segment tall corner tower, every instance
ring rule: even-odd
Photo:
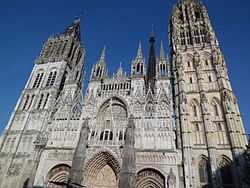
[[[170,39],[172,64],[171,66],[173,81],[175,110],[176,112],[178,147],[182,149],[183,155],[183,162],[185,182],[185,187],[240,187],[240,181],[238,177],[240,160],[238,157],[242,152],[247,144],[247,140],[238,105],[237,100],[233,92],[229,78],[225,60],[221,51],[206,9],[200,0],[182,0],[174,7],[170,21],[170,30],[169,35]]]
[[[0,187],[13,188],[17,186],[21,187],[27,185],[31,178],[35,161],[36,149],[41,144],[41,134],[46,128],[55,110],[59,105],[62,98],[67,92],[73,95],[78,92],[81,92],[82,88],[83,73],[84,65],[85,51],[81,44],[80,33],[80,20],[76,19],[63,33],[50,37],[45,43],[39,56],[36,60],[33,69],[25,87],[21,94],[4,133],[2,143],[0,147]]]

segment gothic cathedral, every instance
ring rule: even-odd
[[[112,76],[108,73],[105,47],[101,52],[100,57],[92,68],[91,74],[86,91],[83,92],[86,53],[80,37],[80,19],[76,20],[60,34],[49,38],[45,43],[39,56],[36,60],[33,70],[12,114],[1,139],[0,146],[0,188],[50,188],[71,187],[105,188],[241,188],[241,168],[242,160],[240,156],[247,146],[247,139],[236,98],[232,90],[225,61],[205,7],[199,0],[181,0],[173,9],[169,25],[170,55],[165,54],[163,42],[160,48],[159,57],[156,51],[156,38],[152,32],[149,39],[150,47],[146,62],[141,42],[131,64],[131,72],[127,76],[121,66]]]

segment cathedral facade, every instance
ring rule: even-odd
[[[236,98],[232,90],[225,61],[206,9],[202,2],[195,0],[182,0],[174,7],[169,24],[170,57],[165,54],[164,46],[161,42],[160,52],[156,53],[156,38],[152,32],[149,42],[150,46],[147,62],[140,42],[132,62],[130,73],[127,75],[121,66],[111,77],[108,71],[106,59],[106,48],[102,50],[100,57],[92,68],[86,91],[83,91],[86,52],[80,37],[80,20],[75,20],[63,33],[50,37],[44,45],[40,55],[36,60],[33,70],[12,114],[1,139],[0,152],[0,188],[37,187],[58,188],[64,186],[69,187],[106,188],[204,188],[208,187],[219,188],[225,188],[244,187],[241,183],[241,154],[246,149],[247,139]]]

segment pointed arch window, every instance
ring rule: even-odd
[[[185,32],[183,28],[181,28],[180,35],[181,45],[186,45],[185,36]]]
[[[217,123],[217,131],[223,131],[222,124],[221,123]]]
[[[28,110],[29,110],[33,103],[35,95],[33,94],[30,101],[28,108]]]
[[[203,158],[199,163],[199,176],[200,184],[201,188],[205,188],[209,187],[210,177],[211,179],[209,171],[209,165],[207,159]]]
[[[27,106],[30,96],[28,95],[27,94],[24,105],[23,106],[22,110],[25,110]]]
[[[190,78],[190,84],[194,83],[193,82],[193,78],[191,76]]]
[[[199,31],[197,27],[194,32],[195,42],[196,44],[200,44],[201,43],[200,38]]]
[[[138,63],[136,67],[137,67],[136,70],[137,75],[139,72],[140,74],[140,64]]]
[[[219,164],[219,169],[220,175],[222,186],[222,187],[229,188],[233,188],[234,186],[232,171],[231,161],[230,160],[223,157],[223,158]]]
[[[193,104],[193,115],[196,117],[198,117],[198,112],[197,105],[195,104]]]
[[[198,133],[200,130],[200,126],[197,122],[195,125],[195,129]]]
[[[42,71],[42,73],[38,73],[35,79],[33,86],[33,88],[39,88],[40,85],[44,74]]]
[[[44,94],[41,94],[40,99],[38,103],[37,109],[40,109],[41,107],[42,102],[44,97]]]
[[[187,43],[188,45],[192,45],[192,43],[191,36],[189,31],[186,31],[186,35]]]
[[[49,75],[46,85],[46,87],[49,86],[53,75],[53,72],[50,72]]]
[[[219,116],[219,111],[218,106],[215,102],[213,105],[214,110],[214,114],[215,116]]]
[[[207,43],[208,42],[207,37],[207,33],[205,28],[204,27],[200,29],[201,39],[203,43]]]
[[[50,86],[53,86],[55,82],[57,74],[56,70],[53,74],[50,84]]]
[[[46,106],[49,98],[49,92],[46,96],[45,101],[43,107],[44,110]]]

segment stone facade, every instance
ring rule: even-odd
[[[109,76],[106,59],[106,49],[104,48],[99,59],[92,69],[91,77],[84,95],[82,91],[84,79],[83,75],[85,64],[85,48],[81,45],[80,30],[80,20],[75,20],[61,35],[51,36],[45,44],[39,57],[36,61],[30,77],[11,116],[0,143],[0,188],[30,187],[57,187],[53,182],[75,183],[84,185],[89,188],[111,188],[126,187],[147,188],[222,187],[240,187],[240,177],[236,175],[240,169],[241,160],[237,157],[244,151],[247,144],[245,132],[236,98],[232,90],[224,58],[212,27],[205,7],[200,1],[192,0],[183,0],[174,7],[170,22],[170,32],[171,53],[169,59],[164,51],[164,46],[161,42],[160,54],[158,58],[155,49],[155,35],[150,35],[150,51],[147,65],[144,57],[141,42],[131,66],[131,75],[126,75],[121,66],[113,76]]]

